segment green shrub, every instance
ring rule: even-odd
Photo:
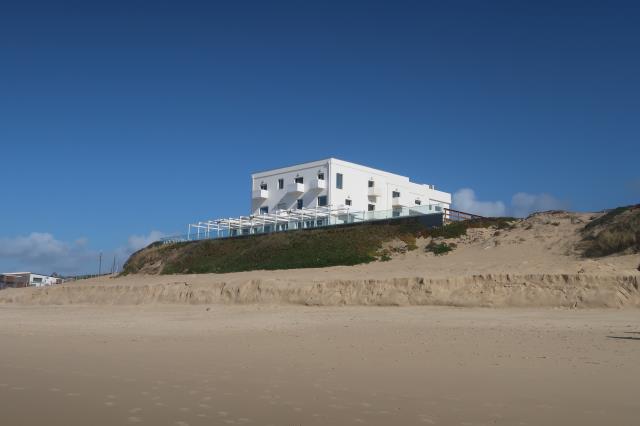
[[[640,205],[636,205],[617,208],[594,220],[585,226],[582,232],[583,238],[578,246],[586,257],[599,257],[624,252],[629,250],[634,251],[640,251]]]
[[[425,251],[433,253],[436,255],[443,255],[448,253],[452,251],[456,248],[456,243],[450,243],[448,244],[443,242],[437,243],[432,241],[425,247]]]

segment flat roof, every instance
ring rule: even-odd
[[[311,166],[315,164],[321,164],[326,162],[335,161],[373,170],[388,175],[392,175],[404,178],[410,180],[407,176],[398,174],[393,172],[386,171],[381,169],[350,161],[344,160],[334,157],[327,157],[329,158],[320,159],[318,160],[292,164],[275,168],[263,170],[251,173],[252,177],[263,174],[268,173],[272,173],[274,174],[283,170],[295,167],[306,167]],[[420,185],[427,185],[425,184],[417,184]]]

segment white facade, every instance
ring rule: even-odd
[[[53,285],[56,284],[60,284],[63,282],[62,278],[28,272],[13,272],[7,273],[0,274],[0,281],[4,286],[17,287],[36,286],[36,287]]]
[[[436,190],[434,185],[412,183],[407,177],[360,165],[332,158],[316,161],[252,174],[252,199],[251,214],[271,213],[277,210],[287,210],[303,208],[314,208],[321,205],[346,206],[352,211],[378,211],[418,205],[432,205],[438,210],[450,207],[452,194]]]

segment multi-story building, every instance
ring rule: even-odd
[[[413,183],[407,177],[333,158],[260,172],[252,174],[252,215],[271,213],[278,210],[306,209],[324,206],[344,206],[353,211],[379,211],[419,205],[429,205],[439,211],[451,205],[451,194],[435,189],[434,185]]]

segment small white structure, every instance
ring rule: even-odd
[[[252,174],[252,199],[251,214],[256,216],[282,210],[311,209],[325,206],[346,207],[351,211],[371,211],[390,210],[421,205],[428,205],[438,211],[450,208],[452,194],[436,190],[434,185],[413,183],[407,177],[333,158],[260,172]]]
[[[0,288],[7,287],[24,287],[33,286],[37,287],[46,286],[57,284],[61,284],[64,280],[62,278],[29,272],[12,272],[0,274]]]

